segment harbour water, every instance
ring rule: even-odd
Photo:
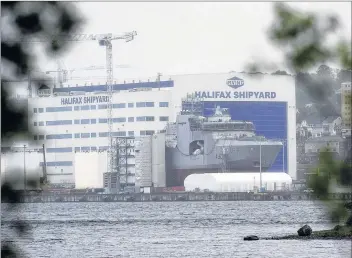
[[[327,218],[324,206],[318,202],[306,201],[267,201],[263,202],[245,201],[223,202],[164,202],[130,203],[34,203],[22,204],[20,211],[7,214],[2,213],[2,238],[9,235],[9,220],[20,217],[26,220],[31,225],[31,233],[22,239],[17,239],[15,243],[29,257],[50,257],[54,258],[73,257],[182,257],[251,257],[320,258],[351,257],[351,241],[337,240],[273,240],[243,241],[244,236],[252,234],[262,237],[279,236],[289,234],[296,234],[297,229],[304,224],[309,224],[313,230],[328,229],[332,227]],[[3,203],[2,210],[7,206]]]

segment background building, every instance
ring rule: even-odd
[[[352,103],[351,94],[352,94],[351,90],[352,90],[351,86],[351,82],[346,82],[341,84],[341,109],[343,124],[346,129],[350,129],[351,127],[351,121]]]
[[[273,165],[269,168],[268,172],[285,172],[294,178],[296,177],[296,126],[295,85],[293,76],[237,73],[180,75],[176,75],[165,81],[155,79],[142,82],[126,82],[113,85],[114,93],[112,98],[113,136],[115,138],[151,136],[164,131],[168,122],[175,122],[177,115],[181,110],[181,100],[188,95],[199,96],[204,100],[202,106],[202,114],[209,116],[209,110],[215,106],[228,109],[232,119],[250,121],[255,125],[255,134],[271,139],[278,139],[284,143]],[[82,156],[75,157],[75,153],[102,152],[108,148],[108,115],[107,104],[109,100],[105,85],[78,86],[72,87],[43,87],[36,91],[33,88],[31,96],[28,100],[29,112],[29,127],[35,129],[38,133],[34,137],[34,145],[39,146],[45,143],[46,162],[48,179],[51,184],[73,186],[78,177],[84,177],[95,165],[84,164],[84,160],[91,158]],[[163,147],[159,149],[154,146],[163,146],[165,135],[161,134],[149,143],[151,147],[145,152],[151,152],[150,156],[146,162],[147,157],[134,154],[130,157],[131,165],[127,172],[125,185],[158,186],[163,187],[165,183],[165,156]],[[104,174],[105,181],[98,180],[97,185],[114,184],[114,178]],[[88,187],[93,184],[87,174],[86,183],[82,181],[76,184],[81,187]],[[99,165],[99,171],[92,171],[92,179],[103,173],[104,166]],[[105,159],[92,156],[91,159],[100,164]],[[146,163],[142,174],[138,175],[142,162]],[[77,166],[84,166],[78,170]]]

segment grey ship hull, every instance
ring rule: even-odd
[[[260,171],[260,146],[258,143],[242,142],[247,145],[238,146],[234,145],[217,145],[204,151],[204,155],[199,155],[195,156],[188,153],[182,153],[179,151],[179,147],[173,148],[167,148],[168,155],[170,156],[169,162],[171,162],[172,168],[177,170],[182,169],[207,170],[211,169],[217,172],[222,172],[222,170],[226,170],[230,172],[243,172],[248,171],[253,172]],[[280,144],[274,144],[272,145],[262,145],[261,156],[261,164],[262,172],[264,172],[271,167],[282,147]]]
[[[228,172],[232,173],[241,172],[252,172],[267,171],[275,161],[279,153],[283,146],[281,142],[277,141],[269,141],[259,142],[255,140],[239,140],[222,138],[214,139],[213,132],[209,131],[195,130],[190,130],[188,116],[179,116],[174,133],[176,136],[173,146],[167,145],[166,150],[167,181],[169,186],[183,185],[184,180],[189,174],[198,173],[207,173]],[[200,141],[204,147],[203,153],[196,155],[192,155],[194,150],[189,146]],[[261,167],[260,164],[260,151],[261,153]]]

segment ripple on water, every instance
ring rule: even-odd
[[[195,202],[159,203],[62,203],[28,204],[23,205],[20,214],[32,227],[31,237],[22,240],[18,243],[25,252],[31,257],[134,257],[266,257],[297,257],[302,258],[349,257],[351,252],[350,243],[345,241],[324,241],[320,240],[308,241],[285,240],[281,241],[272,240],[249,242],[243,241],[243,236],[252,234],[268,237],[289,234],[296,234],[297,229],[304,224],[310,224],[314,230],[330,228],[324,208],[320,203],[291,201],[289,202]],[[10,224],[8,219],[17,214],[12,214],[2,219],[2,231],[7,229]]]

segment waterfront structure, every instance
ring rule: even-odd
[[[177,75],[172,76],[166,80],[155,78],[149,80],[121,82],[113,85],[112,105],[113,137],[136,137],[150,135],[164,131],[168,122],[175,122],[182,108],[182,99],[190,94],[203,100],[203,114],[208,117],[208,111],[218,106],[227,109],[232,120],[250,121],[254,125],[256,135],[272,140],[284,141],[287,143],[281,149],[272,165],[266,170],[270,172],[285,172],[296,178],[296,127],[295,85],[293,76],[286,75],[272,75],[237,73],[230,73]],[[78,152],[90,152],[107,150],[108,145],[108,118],[107,105],[110,101],[106,85],[92,85],[54,88],[49,85],[36,90],[32,89],[31,96],[28,100],[29,120],[29,126],[38,132],[34,137],[34,144],[39,146],[44,143],[46,147],[46,161],[48,179],[51,184],[61,184],[74,185],[75,178],[74,155]],[[160,170],[164,164],[155,162],[154,166],[159,166]]]
[[[223,192],[241,192],[258,191],[260,188],[260,181],[259,183],[260,173],[208,173],[206,174],[194,174],[190,175],[186,178],[184,183],[186,191],[200,191]],[[277,173],[262,173],[262,187],[267,191],[289,191],[292,184],[292,179],[287,173],[279,172]]]

